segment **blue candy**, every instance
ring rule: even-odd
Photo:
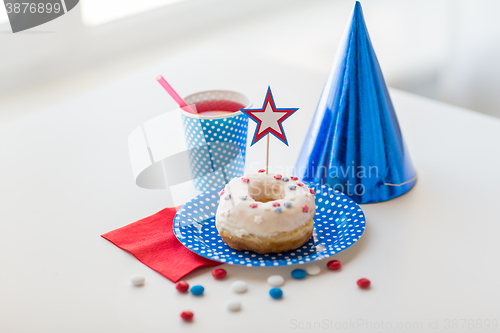
[[[305,270],[301,269],[296,269],[291,272],[292,277],[296,279],[301,279],[305,278],[307,274]]]
[[[247,199],[247,195],[242,195],[238,197],[240,198],[238,199],[242,200],[246,200]]]
[[[190,290],[193,295],[199,296],[203,294],[204,292],[204,287],[199,285],[192,286]]]
[[[286,208],[290,208],[292,206],[292,202],[284,202],[284,204],[283,204]]]
[[[277,207],[276,209],[275,207],[275,212],[277,213],[281,213],[282,212],[282,208],[281,207]]]
[[[286,182],[290,180],[289,179],[288,177],[283,177],[282,180]]]
[[[283,293],[281,289],[279,288],[274,288],[270,289],[269,293],[272,298],[277,299],[281,298],[283,295]]]
[[[291,190],[295,190],[296,189],[296,185],[290,185],[289,188]]]

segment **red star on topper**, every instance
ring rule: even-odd
[[[240,111],[247,115],[251,119],[257,123],[257,127],[253,137],[251,146],[268,134],[272,134],[288,146],[287,140],[281,123],[299,109],[297,108],[276,108],[270,87],[268,87],[267,94],[261,109],[240,109]]]

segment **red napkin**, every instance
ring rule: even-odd
[[[221,265],[221,263],[204,258],[189,250],[180,243],[173,232],[172,224],[178,207],[171,207],[162,210],[153,215],[102,235],[101,236],[120,248],[131,253],[140,261],[173,282],[176,282],[191,272],[200,267]]]

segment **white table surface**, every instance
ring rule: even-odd
[[[161,72],[184,95],[201,90],[223,88],[243,91],[251,96],[256,105],[261,105],[267,86],[271,84],[278,107],[300,107],[299,111],[285,123],[290,148],[272,140],[272,165],[293,166],[326,77],[326,72],[318,73],[267,60],[229,54],[203,61],[190,54],[131,73],[77,97],[65,100],[0,125],[0,332],[188,332],[286,332],[307,331],[308,325],[327,331],[368,331],[372,329],[402,331],[486,331],[487,322],[500,321],[499,306],[500,210],[498,188],[500,181],[500,120],[392,90],[392,96],[406,141],[419,175],[415,188],[406,195],[387,202],[362,206],[367,218],[367,231],[353,247],[335,256],[344,263],[341,272],[325,270],[327,259],[317,263],[323,268],[322,274],[300,281],[289,278],[292,267],[253,268],[223,265],[229,274],[225,281],[215,281],[210,274],[211,268],[201,269],[187,277],[189,284],[202,284],[206,289],[204,297],[179,294],[170,281],[143,265],[133,257],[100,237],[104,233],[154,213],[172,203],[163,190],[145,190],[135,186],[130,167],[127,144],[128,133],[141,123],[176,106],[154,79]],[[272,274],[285,275],[284,298],[278,301],[270,299],[265,279]],[[264,161],[263,143],[250,148],[247,163],[258,168]],[[235,295],[228,290],[230,283],[237,279],[247,280],[249,287],[247,294]],[[229,313],[223,305],[228,298],[241,299],[244,308],[238,313]],[[144,274],[147,283],[141,288],[132,287],[128,277],[134,274]],[[365,276],[372,281],[371,291],[359,290],[355,281]],[[195,321],[186,325],[179,317],[180,312],[188,309],[195,313]]]

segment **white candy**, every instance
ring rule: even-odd
[[[282,276],[278,275],[273,275],[268,277],[267,282],[270,285],[276,287],[281,286],[283,285],[285,280],[284,279]]]
[[[234,300],[228,300],[226,303],[226,305],[227,309],[233,312],[240,311],[241,309],[241,302],[233,299]]]
[[[321,272],[321,268],[319,266],[313,265],[305,268],[306,271],[308,275],[317,275]]]
[[[247,291],[247,286],[246,282],[239,280],[238,281],[234,281],[231,285],[231,290],[236,293],[243,293]]]
[[[144,285],[145,279],[145,277],[141,275],[134,275],[130,277],[130,280],[134,286],[140,286]]]

